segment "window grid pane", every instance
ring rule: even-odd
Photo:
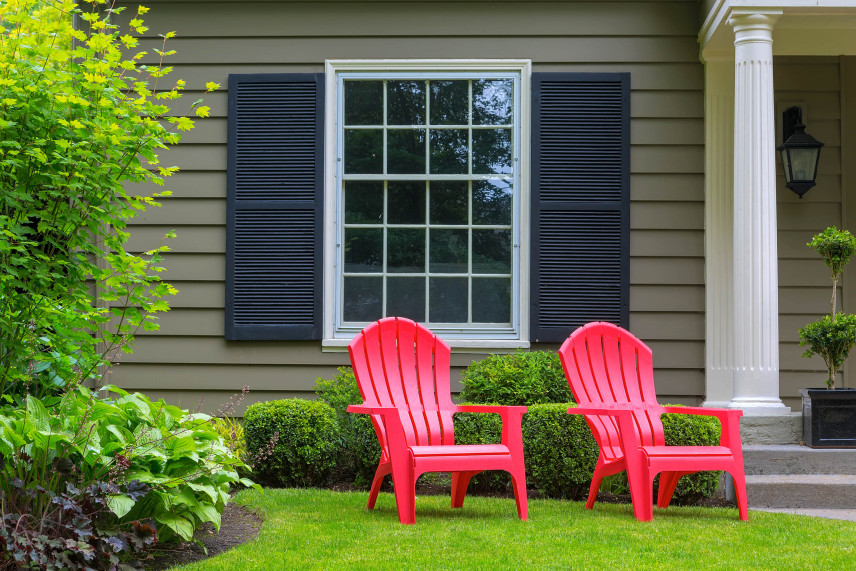
[[[474,173],[473,131],[493,131],[514,134],[519,119],[514,115],[506,123],[474,125],[474,79],[466,80],[466,123],[433,123],[432,118],[432,82],[443,81],[430,79],[415,83],[404,78],[382,81],[382,113],[369,109],[364,115],[382,117],[382,124],[342,125],[344,131],[379,130],[383,133],[382,168],[377,172],[349,172],[351,164],[373,164],[370,157],[353,158],[350,154],[361,151],[348,148],[348,138],[344,139],[342,188],[346,189],[349,181],[378,181],[383,183],[383,216],[379,224],[368,220],[351,223],[346,218],[342,226],[344,234],[353,229],[382,229],[383,241],[380,275],[343,270],[341,280],[382,276],[380,297],[383,316],[390,315],[390,310],[397,311],[420,298],[425,302],[422,310],[413,309],[413,315],[430,326],[466,327],[474,324],[513,327],[510,295],[503,295],[515,278],[514,264],[508,264],[508,272],[474,274],[474,231],[504,231],[513,236],[513,218],[502,224],[474,224],[473,181],[498,181],[514,193],[514,171],[505,166],[497,172]],[[435,223],[432,219],[432,197],[440,200],[443,181],[459,181],[466,184],[466,223]],[[424,94],[410,101],[422,100],[425,109],[417,111],[426,123],[410,125],[389,125],[390,84],[399,91],[409,83]],[[420,214],[403,212],[401,197],[397,196],[397,204],[391,201],[390,182],[407,181],[399,184],[406,188],[416,188],[415,183],[424,183],[424,205]],[[412,159],[407,170],[401,170],[401,163],[391,164],[390,151],[394,150],[399,158],[406,155],[403,142],[419,139],[424,142],[424,168],[413,169]],[[490,292],[491,304],[498,301],[509,306],[492,312],[481,307],[474,311],[474,290]],[[465,237],[465,253],[432,251],[432,233],[435,238],[444,236],[451,240],[446,246],[455,247]],[[425,286],[406,292],[400,289],[406,284],[414,285],[406,279],[420,279]],[[456,257],[466,264],[461,272],[448,270],[454,267]],[[478,316],[501,317],[501,321],[473,321]],[[444,255],[452,264],[435,263],[431,257]],[[421,240],[425,241],[422,252],[407,252]],[[445,141],[453,147],[439,148],[433,143]],[[396,204],[395,221],[391,221],[391,204]],[[454,166],[459,159],[465,160],[464,169]],[[414,111],[404,115],[398,108],[398,116],[417,116]],[[352,80],[345,80],[344,85],[347,101],[347,89]],[[446,163],[442,167],[436,162],[445,156]],[[395,265],[390,266],[390,254],[395,258]],[[342,253],[348,258],[347,243]],[[465,157],[461,154],[465,138]],[[438,172],[451,169],[459,173]],[[350,311],[356,316],[366,312]],[[474,287],[474,278],[481,285]],[[347,300],[343,300],[343,307],[348,307]],[[464,116],[459,111],[455,118]],[[414,132],[413,138],[405,132]]]

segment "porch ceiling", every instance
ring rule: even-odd
[[[759,12],[781,14],[773,31],[773,55],[800,55],[819,56],[856,55],[856,0],[716,0],[705,3],[710,9],[699,33],[702,60],[717,57],[728,57],[733,55],[734,34],[727,22],[732,13]]]

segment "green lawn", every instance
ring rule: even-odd
[[[551,500],[530,500],[530,521],[518,521],[513,500],[469,497],[461,510],[450,510],[448,496],[417,497],[415,526],[399,525],[392,494],[380,494],[375,511],[365,511],[366,493],[341,493],[311,489],[268,489],[263,492],[244,491],[235,498],[237,502],[261,511],[266,519],[258,539],[211,559],[179,568],[185,570],[318,569],[512,569],[525,566],[535,569],[599,569],[622,568],[645,569],[815,569],[852,568],[856,563],[856,523],[751,511],[749,523],[738,521],[737,509],[673,508],[655,511],[653,523],[635,522],[629,505],[597,504],[592,512],[584,510],[583,503]]]

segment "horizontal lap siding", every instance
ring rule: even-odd
[[[186,102],[198,99],[207,81],[220,82],[222,90],[204,97],[212,118],[197,121],[198,129],[186,134],[182,145],[163,154],[161,162],[183,168],[167,185],[175,195],[132,223],[131,250],[147,250],[170,228],[178,234],[166,256],[167,278],[181,291],[172,301],[174,311],[163,316],[161,331],[139,336],[134,354],[122,357],[110,380],[131,389],[149,389],[189,406],[205,394],[203,409],[213,410],[248,383],[252,390],[243,405],[258,400],[310,395],[317,376],[328,378],[349,361],[345,352],[322,352],[318,342],[228,342],[223,339],[225,260],[227,80],[230,73],[321,73],[325,58],[532,58],[535,72],[629,72],[631,76],[631,200],[630,327],[653,348],[657,388],[664,402],[697,402],[704,392],[703,74],[697,48],[698,4],[692,1],[632,2],[176,2],[153,2],[146,21],[153,35],[174,29],[179,36],[168,44],[178,52],[169,63],[176,68],[171,77],[187,80]],[[454,354],[454,390],[460,390],[459,371],[482,355]],[[133,192],[145,192],[147,188],[131,184]],[[554,350],[558,346],[547,343],[539,348]]]
[[[777,102],[805,102],[804,118],[807,132],[825,144],[821,152],[816,186],[806,193],[802,199],[785,187],[780,162],[777,157],[777,187],[779,271],[780,392],[786,404],[799,411],[798,388],[820,386],[825,378],[825,365],[818,356],[806,360],[801,356],[805,348],[799,346],[799,328],[828,312],[831,288],[828,270],[814,250],[805,245],[813,235],[832,225],[842,226],[841,136],[840,69],[838,58],[776,57],[774,62],[775,98]]]

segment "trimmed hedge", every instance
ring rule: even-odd
[[[321,400],[325,402],[335,411],[341,431],[341,449],[340,462],[337,469],[339,477],[352,479],[357,486],[370,486],[380,459],[381,451],[376,434],[369,415],[348,413],[346,409],[349,404],[362,404],[363,400],[360,394],[354,374],[350,367],[340,367],[332,380],[317,378],[315,391]]]
[[[526,459],[527,475],[531,482],[545,497],[580,500],[587,496],[599,450],[588,426],[582,416],[568,414],[567,410],[574,403],[550,403],[530,406],[528,413],[524,416],[523,429],[524,452]]]
[[[494,403],[504,405],[527,405],[544,403],[567,402],[574,400],[563,372],[559,358],[557,353],[538,351],[526,352],[519,351],[509,354],[493,355],[471,364],[462,374],[462,381],[464,388],[460,396],[463,401],[477,403]]]
[[[455,443],[464,445],[473,444],[491,444],[500,443],[502,434],[502,420],[500,414],[488,413],[455,413],[454,418]],[[510,489],[511,483],[510,475],[503,471],[489,471],[478,474],[471,479],[468,490],[484,494],[504,494]],[[495,403],[479,403],[483,404],[497,404]]]
[[[336,465],[339,454],[341,435],[335,411],[325,402],[296,399],[289,399],[258,403],[248,407],[244,420],[244,431],[248,455],[253,461],[255,478],[267,485],[281,487],[305,487],[325,485],[332,470]]]
[[[528,485],[539,490],[545,497],[578,500],[583,500],[587,497],[599,449],[583,416],[567,414],[567,409],[575,403],[549,403],[530,405],[522,423],[523,440]],[[662,417],[667,445],[719,445],[719,421],[712,417],[677,414],[667,414]],[[456,444],[488,444],[499,443],[501,436],[501,417],[497,414],[461,413],[455,415]],[[713,495],[718,485],[720,472],[701,472],[682,477],[673,497],[674,504],[688,504]],[[481,492],[507,492],[511,480],[505,472],[486,472],[473,478],[471,486]],[[626,493],[626,478],[623,473],[612,477],[613,493]],[[654,493],[656,498],[658,480],[655,480]]]
[[[719,446],[721,426],[716,417],[685,414],[664,414],[660,417],[664,427],[665,444],[672,446]],[[721,473],[720,471],[713,472],[709,471],[697,473],[682,477],[678,484],[672,501],[677,504],[690,504],[713,495],[717,489]],[[655,482],[654,494],[656,498],[658,480]],[[681,406],[668,404],[664,406]]]

